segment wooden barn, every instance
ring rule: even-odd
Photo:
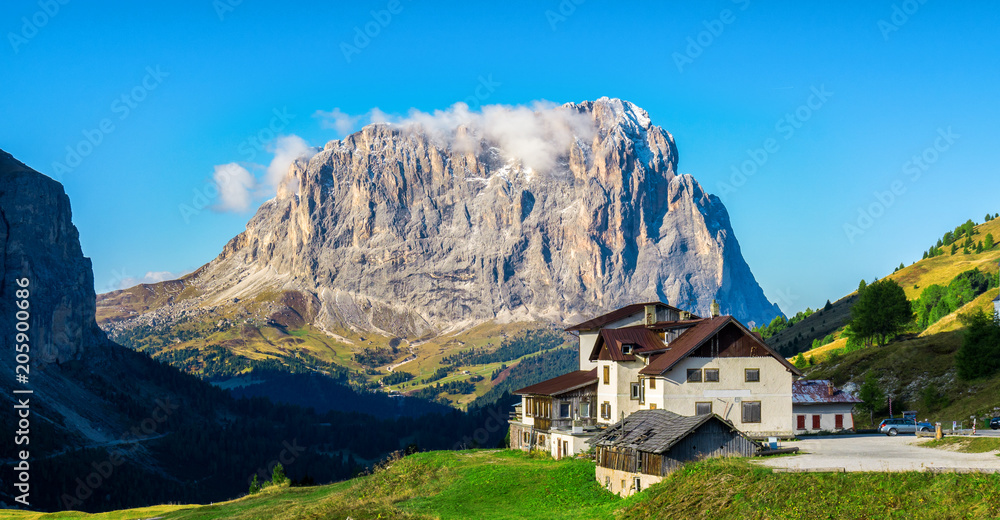
[[[685,463],[710,457],[735,456],[748,457],[756,454],[760,445],[735,428],[732,424],[713,414],[682,416],[666,410],[640,410],[615,424],[593,439],[591,443],[596,449],[596,477],[598,482],[611,491],[624,496],[628,496],[662,480],[662,478]]]

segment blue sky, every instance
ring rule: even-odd
[[[280,136],[297,136],[313,147],[342,136],[317,111],[362,115],[376,108],[390,114],[444,109],[459,101],[487,104],[527,104],[542,99],[561,103],[609,96],[632,100],[675,137],[680,155],[679,171],[691,174],[726,203],[744,255],[767,295],[788,314],[841,296],[856,288],[858,280],[884,276],[901,262],[911,263],[945,231],[967,220],[1000,211],[997,174],[1000,134],[1000,14],[988,2],[896,1],[850,2],[651,2],[643,6],[578,0],[489,3],[435,3],[406,0],[351,3],[208,0],[140,4],[38,0],[4,3],[0,10],[0,71],[0,146],[27,164],[62,181],[70,195],[85,254],[92,258],[98,292],[144,278],[189,271],[211,260],[241,230],[267,192],[266,168],[286,142],[257,143]],[[250,205],[243,211],[219,211],[211,189],[214,167],[239,161],[257,179]]]

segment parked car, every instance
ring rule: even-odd
[[[878,427],[878,431],[889,436],[894,436],[901,433],[915,433],[916,431],[929,432],[934,430],[934,426],[930,423],[924,422],[919,423],[911,419],[897,418],[889,418],[882,421]]]
[[[990,428],[996,430],[996,429],[1000,429],[1000,417],[993,417],[990,422]]]

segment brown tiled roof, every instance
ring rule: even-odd
[[[602,346],[607,346],[610,359],[616,361],[632,361],[636,358],[632,355],[623,353],[622,346],[628,344],[635,345],[634,352],[638,353],[653,352],[667,349],[667,347],[655,332],[642,326],[634,326],[614,329],[602,329],[590,356],[590,360],[597,359]]]
[[[527,394],[555,396],[575,389],[598,383],[597,368],[587,371],[574,371],[515,391],[514,394],[523,395]]]
[[[754,340],[772,356],[784,365],[795,374],[803,375],[797,368],[775,352],[731,316],[720,316],[702,320],[692,327],[683,332],[680,336],[668,345],[669,350],[651,359],[648,365],[639,372],[644,375],[660,375],[667,371],[694,351],[728,324],[732,323],[739,327],[742,332]]]
[[[637,303],[626,306],[584,322],[578,324],[565,329],[566,331],[593,330],[599,329],[608,324],[622,319],[634,314],[643,312],[646,305],[655,305],[672,309],[679,312],[681,310],[661,302],[655,301],[656,302]]]
[[[817,404],[840,403],[860,403],[861,401],[850,394],[833,386],[832,381],[826,380],[802,380],[793,382],[793,395],[792,400],[793,404]]]

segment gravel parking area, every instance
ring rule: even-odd
[[[919,444],[928,440],[910,435],[891,437],[882,435],[814,437],[792,442],[781,442],[781,447],[800,447],[799,455],[752,459],[757,463],[768,467],[793,471],[878,471],[882,472],[903,471],[969,471],[1000,472],[1000,458],[996,452],[986,453],[963,453],[931,448],[920,447]]]

